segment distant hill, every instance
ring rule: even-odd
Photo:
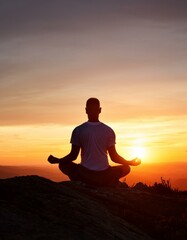
[[[180,186],[180,189],[187,190],[187,178],[179,178],[175,180],[173,185],[177,187],[178,186]]]
[[[148,192],[135,188],[126,188],[122,186],[119,188],[99,188],[93,187],[77,182],[66,181],[57,183],[42,177],[36,176],[25,176],[6,179],[0,179],[0,239],[13,240],[33,240],[37,239],[54,240],[61,239],[66,240],[101,240],[105,239],[110,240],[116,239],[120,240],[142,240],[155,239],[164,240],[187,239],[187,235],[186,226],[187,222],[186,209],[186,199],[181,195],[161,195]]]
[[[68,180],[68,177],[63,174],[58,170],[58,166],[56,165],[49,165],[49,167],[45,165],[43,166],[0,166],[0,179],[9,178],[17,176],[37,175],[47,178],[48,178],[54,181],[61,181]]]
[[[130,187],[138,182],[143,182],[147,184],[152,184],[159,181],[162,176],[165,180],[170,179],[172,186],[181,190],[187,190],[187,162],[179,162],[177,163],[167,163],[141,164],[140,166],[132,168],[131,172],[126,178],[126,182]],[[58,165],[52,165],[48,165],[34,166],[0,166],[0,178],[8,178],[16,176],[38,175],[58,182],[60,181],[64,181],[68,180],[68,177],[61,173],[58,168]]]

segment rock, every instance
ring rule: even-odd
[[[91,188],[83,184],[76,182],[65,182],[57,183],[41,177],[35,176],[26,176],[24,177],[18,177],[7,179],[0,179],[0,190],[1,194],[0,205],[0,239],[13,240],[36,240],[48,239],[52,240],[61,239],[75,240],[78,239],[99,240],[104,239],[111,240],[115,239],[142,240],[151,239],[148,235],[116,214],[116,207],[112,209],[112,201],[116,204],[116,196],[118,205],[124,201],[123,196],[123,190]],[[110,203],[106,204],[108,198]],[[121,190],[121,196],[119,193]]]
[[[136,188],[128,188],[121,185],[116,188],[106,187],[95,187],[84,184],[80,182],[73,182],[69,181],[63,182],[54,182],[38,176],[27,176],[7,179],[0,179],[0,191],[1,195],[0,202],[0,240],[39,240],[46,239],[54,240],[58,239],[69,240],[79,239],[83,240],[104,239],[111,240],[115,239],[122,240],[140,239],[179,240],[187,240],[187,211],[187,201],[185,192],[175,192],[166,195],[155,192],[153,192],[151,187],[145,187],[144,184],[138,184]]]

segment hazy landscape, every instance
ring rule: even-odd
[[[153,164],[155,163],[149,164],[143,164],[137,168],[132,168],[131,172],[125,179],[121,179],[121,181],[126,181],[127,184],[131,186],[139,182],[145,183],[149,185],[153,184],[155,182],[160,182],[161,177],[166,180],[170,180],[173,187],[182,190],[187,190],[187,175],[186,171],[187,167],[187,163],[183,162],[177,163],[171,163]],[[67,181],[69,178],[60,172],[57,165],[40,165],[36,166],[0,166],[0,178],[8,178],[16,176],[37,175],[48,178],[54,181],[60,182],[61,181]]]

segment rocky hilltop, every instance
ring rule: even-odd
[[[116,239],[120,240],[163,239],[187,239],[186,225],[187,221],[186,216],[186,201],[184,196],[179,195],[175,196],[155,194],[149,192],[144,189],[130,188],[97,188],[85,185],[81,183],[68,181],[59,183],[37,176],[25,176],[6,179],[0,179],[0,190],[1,194],[0,201],[0,239],[3,240],[39,240],[46,239],[55,240],[59,239],[68,240],[99,240],[104,239],[111,240]]]

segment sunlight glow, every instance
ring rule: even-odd
[[[146,157],[146,149],[144,147],[138,146],[133,146],[131,149],[131,153],[134,157],[138,157],[138,158],[142,159]]]
[[[133,140],[131,144],[132,144],[130,148],[130,154],[133,158],[137,157],[143,160],[147,157],[147,147],[146,149],[145,144],[147,141],[144,135],[142,134],[138,134],[138,136]]]

